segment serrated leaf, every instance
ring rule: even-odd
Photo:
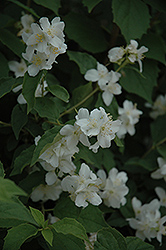
[[[49,121],[56,122],[58,117],[59,117],[59,112],[57,108],[56,103],[53,102],[50,98],[44,97],[38,97],[40,98],[36,98],[36,102],[35,103],[34,108],[38,113],[40,117],[46,117]]]
[[[28,121],[28,117],[26,113],[25,114],[18,103],[13,109],[12,111],[11,120],[12,128],[16,138],[18,141],[19,135],[21,130],[27,122]]]
[[[112,228],[106,228],[108,229],[103,229],[98,232],[97,237],[97,242],[95,242],[95,244],[94,249],[97,250],[115,250],[127,250],[127,245],[124,237],[116,230]],[[100,244],[97,244],[98,243]]]
[[[45,229],[41,231],[42,234],[45,240],[52,246],[53,238],[53,231],[52,233],[51,229]]]
[[[125,68],[121,70],[122,76],[120,79],[120,82],[123,88],[130,93],[133,93],[138,95],[146,100],[150,103],[152,103],[152,94],[154,86],[157,86],[157,82],[158,72],[159,70],[155,61],[151,61],[146,59],[146,61],[143,61],[143,74],[145,77],[146,78],[142,78],[135,70]]]
[[[154,246],[147,243],[136,237],[126,237],[127,249],[128,250],[153,250],[155,249]]]
[[[29,206],[32,215],[35,220],[40,227],[43,227],[45,219],[44,218],[44,214],[43,216],[42,212],[37,209],[30,207]]]
[[[13,169],[10,175],[11,176],[16,175],[22,173],[23,169],[27,166],[30,165],[34,150],[35,146],[36,145],[31,145],[31,146],[21,152],[17,158],[16,156],[16,159],[14,161]]]
[[[0,204],[0,226],[3,227],[7,227],[5,228],[16,226],[20,224],[26,223],[30,223],[34,225],[38,226],[38,225],[31,215],[28,209],[20,202],[16,200],[10,200],[12,201],[6,200],[8,201],[1,201]]]
[[[2,162],[0,160],[0,177],[4,177],[5,175],[5,174]]]
[[[25,73],[24,77],[22,93],[24,97],[27,102],[27,113],[29,113],[32,109],[34,107],[35,101],[35,93],[37,86],[40,82],[41,78],[43,74],[41,71],[39,74],[34,77],[31,77],[27,74],[29,73]]]
[[[37,161],[40,155],[43,152],[50,146],[52,146],[50,145],[56,141],[54,140],[58,140],[63,136],[59,136],[58,133],[61,128],[61,126],[55,126],[51,129],[46,131],[44,135],[41,138],[38,143],[38,144],[35,149],[34,152],[31,163],[31,166],[33,166]]]
[[[86,16],[81,14],[82,13],[73,13],[71,12],[65,16],[64,19],[66,26],[65,31],[68,37],[78,43],[83,49],[93,53],[97,53],[105,51],[107,48],[107,44],[103,30],[100,27],[95,21]]]
[[[21,245],[28,239],[31,237],[36,235],[38,231],[38,229],[32,225],[28,224],[22,224],[20,225],[9,230],[8,229],[8,233],[4,240],[5,240],[3,248],[3,250],[10,250],[8,249],[16,250],[20,249]]]
[[[60,0],[55,0],[57,1],[53,0],[46,1],[44,0],[33,0],[35,3],[45,7],[53,11],[57,14],[58,14],[58,11],[61,5]]]
[[[132,39],[141,38],[142,35],[146,32],[149,27],[150,19],[149,11],[147,5],[143,2],[139,0],[125,0],[127,1],[121,0],[112,0],[112,4],[114,19],[113,21],[120,27],[120,29],[126,40],[128,42]]]
[[[83,5],[87,7],[88,9],[89,14],[95,6],[103,0],[90,0],[92,1],[86,0],[82,0]]]
[[[35,11],[31,8],[16,0],[7,0],[15,4],[24,9],[29,13],[30,13],[35,16],[35,17],[40,18],[39,15],[37,15]]]
[[[2,77],[4,78],[0,78],[0,98],[4,96],[4,95],[8,93],[12,90],[13,86],[14,85],[16,80],[14,78],[10,77]]]
[[[61,220],[60,220],[53,224],[52,225],[52,226],[55,230],[57,233],[62,233],[66,235],[66,234],[70,234],[74,236],[83,240],[87,240],[88,242],[88,239],[85,228],[77,221],[75,219],[71,218],[65,218]]]
[[[5,178],[0,177],[0,187],[1,185],[0,194],[0,200],[4,200],[5,201],[9,200],[14,196],[20,195],[21,196],[26,196],[27,194],[19,187],[12,181],[8,179],[3,179]]]
[[[67,55],[68,55],[70,60],[74,61],[79,66],[81,74],[84,74],[88,71],[86,70],[92,69],[96,69],[97,67],[97,60],[93,57],[90,55],[86,53],[71,51],[67,51]]]
[[[51,93],[55,96],[61,100],[65,102],[68,102],[69,97],[69,93],[68,92],[64,87],[57,85],[49,85],[49,86],[48,88]]]
[[[9,31],[5,29],[1,29],[0,36],[0,41],[5,45],[11,50],[18,56],[21,57],[22,53],[23,52],[24,52],[25,45],[24,47],[24,45],[18,37]]]
[[[148,51],[145,55],[147,58],[154,59],[164,64],[165,64],[165,47],[164,42],[161,37],[161,36],[154,34],[146,34],[148,35],[143,35],[143,36],[140,43],[142,46],[146,46],[149,50]]]

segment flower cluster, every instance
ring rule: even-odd
[[[142,113],[142,111],[137,109],[136,106],[136,104],[134,104],[130,101],[126,100],[123,103],[123,108],[119,107],[118,110],[119,115],[118,119],[122,121],[122,123],[118,132],[117,133],[118,137],[120,138],[124,138],[125,134],[128,133],[132,136],[133,135],[135,134],[135,124],[138,123],[139,119],[139,117]]]
[[[142,61],[141,61],[144,57],[143,53],[147,52],[148,50],[149,49],[144,46],[140,47],[142,48],[137,49],[138,45],[138,42],[134,40],[130,40],[130,44],[125,47],[127,48],[116,47],[109,50],[108,55],[110,62],[111,62],[115,63],[120,64],[125,60],[127,60],[126,63],[134,63],[137,61],[139,65],[140,69],[140,72],[142,72]]]
[[[67,47],[65,43],[64,42],[64,35],[63,31],[64,27],[64,22],[60,21],[60,17],[56,17],[51,21],[51,25],[47,17],[42,17],[39,21],[40,26],[36,23],[32,23],[31,26],[32,33],[30,32],[27,33],[25,28],[24,30],[21,34],[23,40],[26,44],[27,45],[26,52],[22,54],[23,58],[27,60],[30,64],[31,63],[28,67],[28,72],[30,76],[34,76],[37,75],[40,70],[44,69],[48,70],[52,68],[52,65],[59,54],[65,53]]]
[[[140,200],[138,200],[135,196],[132,200],[132,203],[133,209],[135,213],[135,218],[128,218],[129,224],[132,228],[136,230],[136,236],[142,239],[143,241],[146,237],[150,242],[152,238],[157,238],[157,239],[161,244],[162,240],[162,235],[166,235],[166,227],[163,225],[166,221],[166,216],[162,217],[161,218],[161,214],[159,210],[160,206],[160,202],[156,199],[152,200],[149,204],[146,204],[142,205]]]

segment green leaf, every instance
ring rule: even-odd
[[[25,114],[18,103],[13,109],[12,111],[11,120],[12,128],[16,138],[18,141],[19,135],[21,130],[27,122],[28,121],[28,117],[26,113]]]
[[[100,209],[97,207],[90,204],[85,209],[81,209],[75,206],[74,202],[68,197],[63,197],[57,204],[54,209],[54,215],[61,219],[62,219],[65,217],[75,218],[75,219],[83,225],[87,232],[95,232],[103,228],[108,226],[105,221],[102,213]]]
[[[49,249],[53,250],[57,249],[55,250],[85,250],[85,245],[83,241],[78,238],[73,236],[74,235],[65,235],[60,233],[56,233],[54,229],[53,234],[53,247],[49,247]]]
[[[46,131],[44,135],[41,138],[38,143],[38,144],[35,149],[34,152],[31,163],[31,166],[33,166],[37,161],[40,155],[41,154],[49,147],[54,143],[59,140],[62,136],[58,135],[58,133],[61,128],[61,126],[55,126],[51,129]]]
[[[52,233],[51,229],[45,229],[41,231],[42,235],[47,242],[52,246],[53,238],[53,231]]]
[[[92,1],[86,0],[82,0],[83,5],[87,7],[88,9],[89,14],[95,6],[103,0],[90,0]]]
[[[112,0],[112,4],[114,19],[113,21],[118,25],[127,42],[131,39],[141,38],[142,35],[146,32],[149,27],[150,19],[149,11],[147,5],[143,2],[139,0],[125,0],[127,1],[121,0]]]
[[[5,175],[5,174],[2,162],[0,160],[0,177],[4,177]]]
[[[126,68],[122,69],[121,74],[122,72],[122,77],[120,78],[120,82],[123,88],[130,93],[132,93],[136,94],[140,96],[146,100],[150,103],[152,103],[152,94],[154,86],[158,85],[157,84],[158,71],[157,63],[154,61],[147,60],[143,62],[143,75],[147,78],[142,78],[136,71],[129,69]]]
[[[74,89],[72,98],[72,102],[74,105],[78,103],[88,96],[93,90],[92,85],[92,83],[90,82],[82,86],[77,87],[79,88]],[[91,97],[86,101],[83,103],[84,107],[87,107],[92,100],[93,100],[93,96]],[[80,109],[78,108],[83,107],[81,105],[76,108]]]
[[[96,69],[97,67],[97,62],[95,58],[90,55],[86,53],[71,51],[67,51],[67,55],[68,55],[70,60],[74,61],[79,67],[81,74],[85,74],[89,69]]]
[[[35,17],[39,18],[41,17],[37,15],[35,11],[31,8],[30,8],[27,6],[16,0],[7,0],[15,4],[24,9],[28,12],[35,16]]]
[[[66,234],[70,234],[74,236],[83,240],[87,240],[88,242],[88,237],[86,233],[86,231],[84,227],[79,222],[72,218],[65,218],[61,220],[60,220],[53,224],[52,225],[52,226],[55,230],[57,233],[62,233],[66,235]]]
[[[143,1],[151,6],[157,10],[161,12],[166,12],[166,2],[162,0],[156,0],[158,1],[154,0],[143,0]]]
[[[48,118],[49,121],[56,122],[58,117],[59,117],[59,112],[57,108],[56,103],[51,100],[50,98],[44,97],[38,97],[40,98],[36,98],[36,102],[35,103],[34,108],[38,113],[40,117],[44,117]]]
[[[13,202],[8,200],[9,201],[1,201],[0,204],[0,226],[3,227],[11,227],[16,226],[23,223],[30,223],[34,225],[38,226],[38,225],[31,215],[28,209],[20,202],[16,200],[13,200]]]
[[[69,93],[68,92],[64,87],[57,85],[49,85],[48,83],[49,87],[48,88],[51,93],[55,96],[61,100],[65,102],[68,102],[69,97]]]
[[[157,149],[158,153],[164,158],[166,159],[166,144],[163,144],[157,147]]]
[[[12,172],[11,172],[10,176],[16,175],[22,173],[23,170],[26,166],[30,165],[34,150],[35,146],[36,145],[31,145],[31,146],[21,152],[18,156],[18,157],[15,158]]]
[[[11,22],[12,24],[14,20],[11,16],[4,14],[0,14],[0,28],[4,28],[8,26],[8,24],[9,26]]]
[[[43,227],[45,219],[44,220],[44,215],[41,213],[42,212],[34,208],[30,207],[29,206],[32,215],[35,220],[40,227]]]
[[[26,196],[27,194],[12,181],[8,179],[3,179],[1,176],[0,179],[0,187],[1,185],[0,194],[0,200],[5,200],[3,201],[11,200],[12,197],[18,195],[22,196]]]
[[[5,238],[4,247],[3,245],[3,250],[10,250],[8,249],[16,250],[20,249],[21,245],[28,239],[31,237],[36,235],[38,231],[38,229],[32,225],[28,224],[22,224],[9,230],[7,236]]]
[[[116,136],[114,140],[114,141],[118,147],[124,147],[124,146],[121,140]]]
[[[40,82],[41,78],[43,74],[41,71],[39,74],[34,77],[30,77],[27,72],[24,76],[24,77],[22,93],[27,102],[27,113],[29,113],[32,109],[34,107],[35,101],[35,92],[37,87]]]
[[[8,61],[5,56],[1,53],[0,54],[0,78],[4,77],[8,77],[9,68],[8,65]]]
[[[4,78],[0,78],[0,98],[4,96],[4,95],[8,93],[12,90],[13,86],[15,83],[15,79],[11,77],[2,77]]]
[[[104,33],[103,31],[98,24],[98,23],[86,16],[81,14],[82,13],[73,13],[71,12],[65,16],[64,19],[66,26],[65,31],[68,37],[78,43],[83,49],[93,53],[98,53],[107,50],[107,43],[105,39]]]
[[[118,231],[112,228],[106,228],[108,229],[103,229],[98,232],[97,237],[97,242],[95,242],[95,246],[94,249],[97,250],[115,250],[127,250],[127,247],[125,239]]]
[[[151,130],[152,138],[155,144],[160,142],[161,141],[166,139],[166,115],[161,116],[157,117],[157,118],[151,125]]]
[[[46,1],[44,0],[33,0],[35,3],[45,7],[53,11],[54,12],[56,13],[54,14],[58,14],[58,11],[61,5],[60,0],[55,0],[57,1],[53,0]]]
[[[155,162],[152,162],[148,159],[144,159],[137,157],[132,157],[134,158],[130,158],[125,164],[125,166],[130,166],[130,168],[134,167],[135,165],[137,168],[141,168],[140,167],[145,169],[149,171],[153,171],[156,167],[156,166]]]
[[[154,59],[164,64],[165,64],[165,47],[164,42],[161,37],[161,36],[154,34],[149,34],[147,35],[143,35],[142,39],[141,40],[140,44],[146,46],[149,50],[145,55],[147,58]]]
[[[17,55],[17,56],[21,57],[22,53],[23,52],[24,52],[25,45],[24,47],[24,45],[18,37],[9,31],[5,29],[1,29],[0,34],[0,41],[5,45]]]
[[[147,243],[136,237],[126,237],[127,249],[128,250],[153,250],[155,249],[154,246]]]

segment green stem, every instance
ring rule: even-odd
[[[116,71],[117,72],[119,72],[121,69],[122,68],[126,66],[129,62],[127,58],[119,67]]]
[[[79,106],[82,104],[92,96],[98,91],[101,89],[97,86],[93,91],[82,100],[75,105],[73,106],[69,109],[63,112],[59,117],[59,118],[69,113],[74,110]]]
[[[12,125],[11,124],[0,121],[0,125],[1,124],[7,127],[12,127]]]
[[[166,138],[163,139],[159,142],[156,144],[151,146],[151,148],[141,157],[144,158],[152,151],[159,146],[165,142],[166,142]]]

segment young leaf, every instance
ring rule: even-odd
[[[53,231],[52,233],[51,229],[45,229],[41,231],[42,235],[47,242],[52,246],[53,238]]]
[[[79,52],[73,51],[67,51],[67,53],[69,57],[69,59],[75,62],[79,66],[81,74],[84,74],[88,71],[86,70],[92,69],[96,69],[97,67],[97,62],[95,58],[90,55],[86,53]]]
[[[16,54],[17,56],[21,57],[22,53],[23,52],[25,47],[24,45],[18,37],[9,31],[5,29],[1,29],[0,36],[0,41]]]
[[[154,246],[147,243],[136,237],[126,237],[127,249],[128,250],[153,250],[155,249]]]
[[[97,250],[102,250],[106,249],[111,250],[127,250],[127,247],[125,239],[118,231],[112,228],[107,228],[99,231],[97,235],[97,242],[95,242],[95,246],[94,249]]]
[[[46,8],[47,8],[55,12],[55,14],[58,14],[58,11],[61,5],[60,0],[55,0],[57,1],[51,0],[47,1],[43,0],[33,0],[35,3],[45,7]]]
[[[13,86],[15,83],[15,79],[11,77],[4,77],[0,79],[0,98],[4,96],[4,95],[8,93],[12,90]]]
[[[5,174],[2,162],[0,160],[0,177],[4,177],[5,175]]]
[[[22,224],[18,226],[8,230],[8,233],[6,237],[5,238],[4,247],[3,245],[3,250],[10,250],[8,249],[16,250],[20,249],[21,245],[28,239],[31,237],[36,235],[38,231],[38,229],[32,225],[28,224]]]
[[[127,1],[119,0],[112,0],[112,4],[114,19],[113,21],[120,27],[121,31],[125,38],[128,43],[131,39],[141,38],[142,35],[146,32],[149,27],[150,19],[149,11],[147,5],[143,2],[139,0],[125,0]]]
[[[27,72],[24,76],[23,86],[22,93],[27,102],[27,113],[29,113],[32,109],[34,107],[35,101],[35,92],[38,84],[39,84],[43,73],[41,71],[37,76],[33,77],[30,77]]]
[[[78,222],[75,219],[71,218],[65,218],[61,220],[60,220],[53,224],[52,225],[52,226],[55,230],[57,233],[70,234],[74,236],[83,240],[87,240],[88,242],[88,239],[85,228]]]
[[[16,138],[18,141],[19,135],[21,130],[27,122],[28,121],[28,117],[26,113],[25,114],[18,103],[13,109],[12,111],[11,120],[12,128]]]
[[[69,93],[68,92],[64,87],[57,85],[49,85],[49,84],[48,82],[49,87],[48,88],[51,93],[55,96],[61,100],[65,102],[68,102],[69,97]]]
[[[58,117],[59,117],[59,111],[57,107],[55,102],[54,102],[50,99],[46,97],[38,97],[40,98],[36,98],[36,102],[35,103],[34,108],[38,113],[40,117],[46,117],[49,121],[56,122]]]
[[[45,219],[44,220],[44,215],[41,213],[42,212],[34,208],[30,207],[29,206],[32,215],[33,217],[40,227],[43,227]]]

